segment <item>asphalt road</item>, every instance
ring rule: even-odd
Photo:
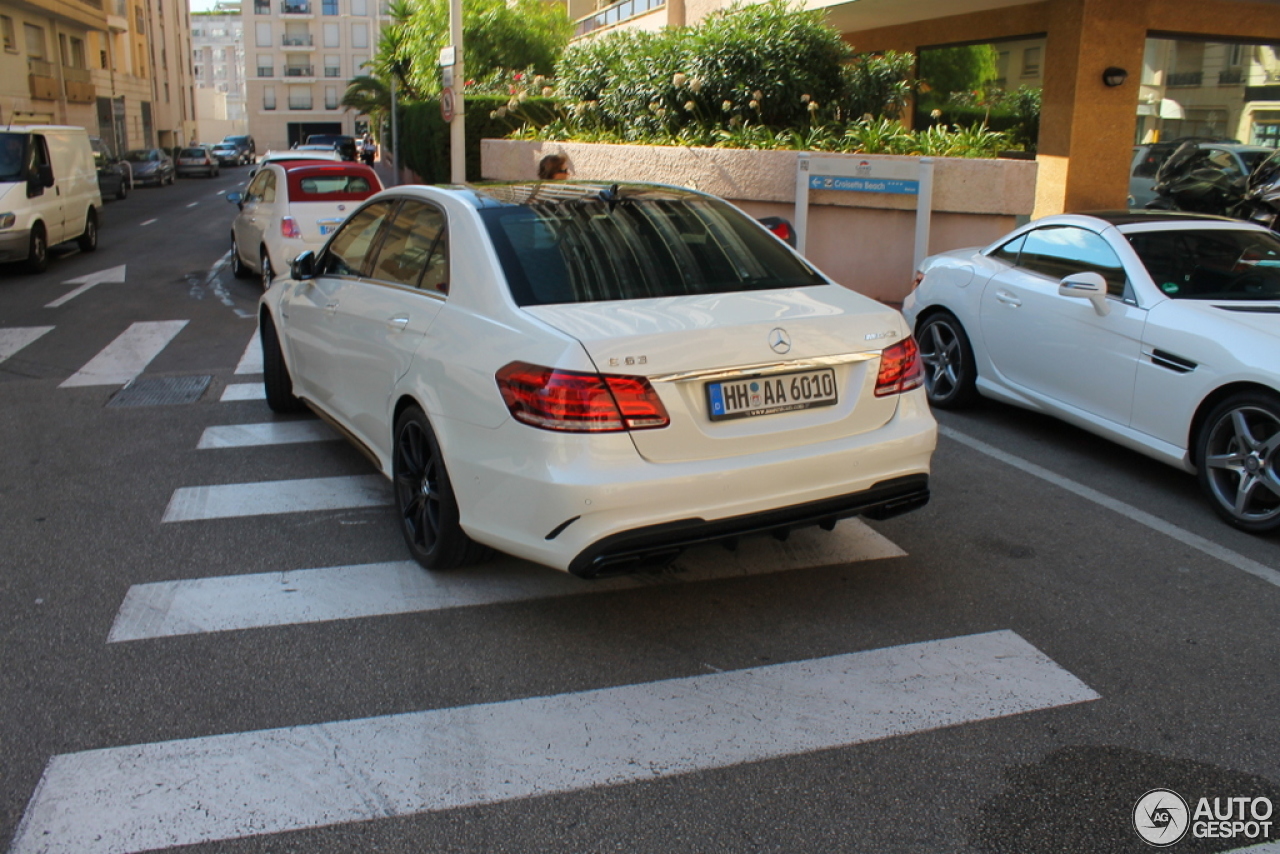
[[[12,854],[182,849],[194,852],[1120,852],[1149,850],[1134,828],[1135,807],[1146,792],[1168,788],[1186,802],[1171,822],[1188,824],[1201,798],[1249,798],[1247,810],[1280,803],[1280,632],[1280,536],[1250,537],[1222,525],[1200,499],[1194,479],[1051,420],[995,404],[942,416],[929,507],[904,517],[792,538],[696,553],[667,573],[596,586],[511,560],[436,581],[411,568],[369,463],[342,441],[298,440],[219,446],[208,429],[269,423],[309,431],[312,418],[272,416],[261,399],[227,399],[257,386],[252,343],[258,283],[232,280],[224,261],[234,209],[219,196],[242,183],[245,170],[225,170],[218,180],[190,179],[107,205],[97,253],[64,252],[41,277],[0,271],[0,841]],[[162,336],[138,381],[209,378],[191,403],[118,406],[124,380],[86,380],[86,367],[134,328]],[[235,492],[241,516],[206,514],[218,487],[319,479],[307,496],[360,483],[363,500],[301,510],[286,492]],[[1268,837],[1183,838],[1172,851],[1230,851]],[[125,265],[123,281],[103,281],[50,309],[92,274]],[[181,494],[194,515],[170,522]]]

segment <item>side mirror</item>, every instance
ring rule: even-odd
[[[1106,316],[1110,310],[1107,298],[1107,285],[1105,279],[1099,274],[1095,272],[1079,272],[1064,277],[1060,282],[1058,291],[1061,296],[1086,299],[1090,301],[1096,313],[1100,316]]]
[[[296,280],[305,280],[312,279],[315,274],[315,253],[311,250],[306,250],[298,255],[291,263],[291,276]]]
[[[37,167],[37,181],[45,188],[54,187],[55,181],[51,164],[42,164]]]
[[[238,192],[230,192],[225,195],[227,201],[236,205],[242,207],[244,198],[242,194]]]

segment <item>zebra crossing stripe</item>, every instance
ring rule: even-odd
[[[744,541],[735,553],[712,544],[687,551],[673,566],[657,574],[642,574],[589,581],[512,558],[500,559],[456,573],[429,573],[412,561],[405,561],[149,583],[131,586],[108,635],[109,643],[171,636],[372,617],[632,589],[653,584],[703,581],[843,564],[905,555],[900,548],[858,520],[844,520],[831,533],[808,529],[794,532],[784,543],[765,536]]]
[[[253,400],[265,400],[265,389],[262,383],[239,383],[229,384],[225,387],[220,399],[221,402],[227,402]]]
[[[322,422],[314,420],[303,421],[271,422],[236,425],[224,425],[205,428],[196,449],[232,448],[338,440],[340,437],[334,430]]]
[[[63,382],[60,387],[72,387],[110,385],[123,385],[137,377],[186,325],[188,320],[175,321],[146,321],[133,323],[122,333],[73,375]]]
[[[45,334],[54,329],[54,326],[40,326],[36,327],[18,327],[0,328],[0,362],[4,361]]]
[[[260,333],[256,328],[235,370],[236,375],[263,373],[263,360],[260,342]]]
[[[55,756],[48,764],[19,826],[9,854],[118,854],[458,808],[657,779],[829,749],[1099,699],[1099,695],[1010,630],[795,662],[573,693],[361,719],[119,747]]]
[[[174,491],[161,522],[173,522],[380,506],[392,503],[390,484],[384,477],[376,475],[367,475],[263,482],[209,486],[185,487]]]

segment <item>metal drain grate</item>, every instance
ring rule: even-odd
[[[152,406],[194,403],[200,399],[211,383],[211,375],[148,379],[135,379],[121,389],[108,401],[107,406]]]

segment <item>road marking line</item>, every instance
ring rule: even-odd
[[[118,854],[473,806],[657,779],[849,746],[903,735],[1096,700],[1099,695],[1013,632],[1008,630],[734,671],[511,701],[63,754],[50,759],[17,830],[10,854]]]
[[[786,542],[764,537],[745,540],[734,554],[715,544],[688,550],[671,569],[657,574],[641,574],[589,581],[513,558],[503,558],[456,573],[428,573],[414,561],[404,561],[149,583],[131,586],[109,633],[109,643],[182,635],[383,616],[632,589],[653,585],[702,581],[845,564],[901,556],[906,552],[858,520],[842,520],[831,533],[809,529],[794,532]]]
[[[354,476],[260,482],[211,486],[186,487],[175,490],[161,522],[174,522],[366,507],[392,504],[390,485],[380,474]]]
[[[196,449],[234,448],[337,440],[341,438],[332,428],[322,422],[309,420],[305,421],[271,422],[251,424],[213,426],[205,429]]]
[[[80,284],[78,288],[74,289],[61,297],[46,304],[45,308],[54,308],[59,307],[74,298],[99,284],[104,282],[123,283],[126,279],[127,265],[119,265],[115,267],[67,280],[62,284]]]
[[[263,359],[260,341],[260,331],[256,328],[247,345],[235,370],[235,375],[259,373],[263,373]]]
[[[0,328],[0,363],[7,359],[56,327],[50,326],[38,326],[36,327],[18,327]]]
[[[1100,505],[1134,521],[1273,585],[1280,586],[1280,571],[1245,556],[1198,535],[1191,533],[1140,509],[1016,456],[1000,450],[979,440],[949,428],[938,425],[940,434],[980,452]]]
[[[200,203],[197,201],[198,202],[193,202],[186,205],[187,208],[191,208],[196,206]]]
[[[256,383],[242,383],[230,384],[225,387],[220,399],[223,402],[253,400],[265,400],[265,388],[261,382]]]
[[[154,223],[158,220],[155,218],[149,219],[140,223],[141,226],[146,226]]]
[[[110,385],[122,385],[137,377],[186,325],[188,320],[135,322],[73,375],[60,384],[59,388],[85,386]]]

